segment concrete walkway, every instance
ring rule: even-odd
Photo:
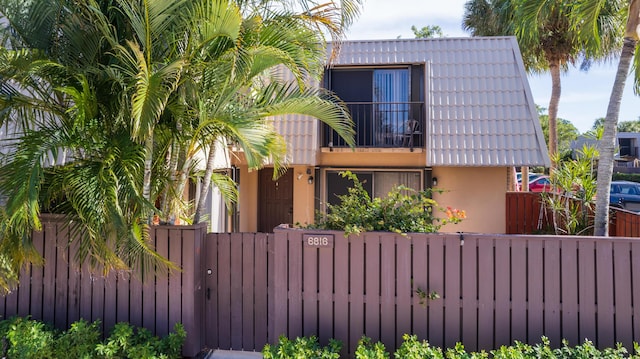
[[[213,350],[203,358],[208,359],[262,359],[263,357],[260,352],[241,351],[219,350]]]

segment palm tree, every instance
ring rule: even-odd
[[[105,270],[134,267],[144,270],[154,265],[171,266],[150,248],[145,229],[137,219],[153,209],[153,204],[141,194],[140,168],[144,166],[145,148],[133,140],[127,108],[128,86],[125,67],[108,67],[117,59],[114,55],[119,39],[104,36],[109,25],[100,10],[110,6],[91,2],[79,7],[75,2],[58,2],[35,1],[22,8],[20,2],[2,2],[2,13],[9,25],[3,35],[5,47],[3,54],[9,61],[4,61],[2,94],[3,124],[11,127],[17,122],[21,124],[8,146],[0,178],[0,189],[7,198],[4,217],[0,227],[2,236],[1,252],[14,270],[36,257],[31,247],[30,236],[32,230],[42,228],[38,216],[41,210],[54,210],[69,216],[71,233],[83,233],[83,240],[78,243],[78,261],[90,260],[92,264]],[[70,160],[66,163],[45,161],[66,154]],[[11,255],[19,252],[30,253],[30,257]]]
[[[513,35],[511,20],[514,10],[514,4],[512,0],[470,0],[465,3],[465,12],[463,16],[463,21],[462,26],[464,30],[471,32],[472,36],[496,36]]]
[[[587,66],[591,61],[607,58],[616,47],[615,24],[619,23],[619,11],[611,8],[598,14],[596,21],[601,30],[601,42],[595,43],[583,32],[575,29],[570,20],[578,1],[534,0],[470,0],[465,5],[466,9],[462,26],[476,36],[516,35],[527,71],[532,73],[549,72],[552,80],[552,91],[548,109],[549,133],[549,150],[551,158],[555,158],[558,149],[557,128],[557,115],[561,92],[561,73],[567,71],[569,65],[575,65],[579,60],[583,60],[583,66]]]
[[[147,241],[148,218],[179,201],[185,180],[194,174],[194,155],[201,150],[211,155],[217,143],[234,142],[243,148],[251,165],[259,167],[267,157],[282,165],[286,146],[269,121],[269,116],[293,113],[312,115],[329,124],[349,140],[353,135],[344,108],[333,97],[305,87],[306,76],[321,74],[325,53],[321,35],[310,27],[310,13],[302,16],[285,11],[269,12],[269,16],[245,9],[228,0],[78,1],[34,0],[26,5],[18,0],[0,0],[0,11],[8,25],[1,38],[5,46],[0,51],[0,98],[2,123],[17,128],[0,169],[0,191],[8,199],[0,219],[0,270],[8,280],[24,263],[36,262],[39,258],[30,245],[31,230],[41,228],[38,216],[41,209],[64,213],[70,220],[72,230],[83,234],[79,247],[78,261],[88,260],[106,270],[133,267],[144,272],[159,265],[168,268],[172,265],[156,254]],[[292,70],[298,81],[290,85],[267,75],[276,65]],[[207,165],[204,180],[215,180],[223,186],[230,182]],[[46,158],[67,155],[66,163],[51,163]],[[332,17],[322,20],[331,25]],[[0,284],[7,289],[9,281]]]
[[[613,169],[613,161],[616,143],[616,130],[619,115],[620,105],[626,80],[635,53],[636,70],[635,77],[635,89],[637,94],[640,87],[640,63],[637,44],[640,36],[640,0],[629,0],[626,24],[623,35],[623,44],[616,74],[604,122],[604,131],[600,146],[600,157],[597,172],[597,193],[594,226],[594,236],[608,236],[610,186]],[[599,41],[599,27],[595,20],[600,12],[608,10],[615,1],[590,1],[584,0],[580,4],[574,21],[587,33],[593,36],[594,41]]]
[[[217,55],[214,66],[198,66],[205,69],[202,76],[195,77],[208,79],[207,86],[199,91],[206,100],[202,102],[203,116],[194,131],[213,139],[224,137],[242,147],[250,169],[260,168],[267,158],[272,160],[277,170],[282,168],[286,147],[281,136],[276,133],[270,122],[270,118],[293,113],[313,116],[339,130],[351,144],[352,130],[343,119],[348,117],[338,100],[327,93],[307,85],[310,76],[312,81],[318,81],[322,73],[326,47],[316,31],[308,26],[308,17],[280,12],[257,12],[246,15],[244,20],[238,23],[239,32],[232,42],[237,45]],[[215,141],[203,142],[201,135],[196,137],[208,154],[199,199],[207,198],[211,177],[214,173],[215,146],[221,144]],[[267,76],[268,71],[279,66],[292,73],[296,81],[291,84],[285,84]],[[204,207],[204,200],[200,200],[196,206],[194,222],[200,221]],[[224,126],[232,124],[244,124],[245,131],[229,128]],[[229,106],[229,102],[236,103],[243,106]],[[259,28],[254,27],[256,23],[265,24]],[[223,137],[215,131],[227,132]],[[199,59],[207,64],[210,58]],[[269,131],[268,137],[259,133]],[[195,143],[191,142],[189,148],[195,148]],[[261,128],[257,131],[252,124]],[[316,14],[313,19],[321,19]],[[330,19],[325,19],[323,23],[328,23]],[[202,38],[207,35],[196,34]]]

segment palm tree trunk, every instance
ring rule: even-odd
[[[189,177],[189,170],[192,164],[193,156],[186,156],[184,163],[177,179],[177,182],[174,177],[174,180],[176,184],[175,191],[175,197],[170,202],[170,206],[168,214],[168,219],[170,222],[175,224],[180,223],[180,215],[182,211],[180,206],[182,199]]]
[[[144,164],[143,187],[143,198],[148,201],[152,200],[151,199],[151,176],[152,172],[153,150],[153,136],[148,136],[145,142],[145,159]],[[150,213],[148,217],[148,223],[151,224],[153,213]]]
[[[175,184],[177,176],[177,170],[179,155],[178,150],[180,146],[176,143],[173,143],[169,148],[166,160],[170,172],[169,181],[169,185],[172,189]],[[162,195],[162,213],[166,215],[170,215],[171,209],[172,200],[170,190],[170,188],[164,188]]]
[[[637,41],[631,37],[625,37],[616,75],[609,102],[604,125],[604,131],[602,139],[599,146],[600,153],[597,172],[597,193],[594,224],[594,236],[608,236],[609,212],[610,188],[611,179],[613,171],[614,158],[614,154],[616,143],[616,130],[619,114],[621,101],[628,73],[634,53]]]
[[[549,139],[548,148],[551,160],[551,167],[550,171],[552,175],[557,166],[556,159],[556,155],[558,151],[557,126],[557,118],[559,103],[561,95],[561,88],[560,65],[560,61],[557,59],[550,61],[550,71],[552,82],[552,89],[548,112],[548,123]]]
[[[204,208],[208,194],[209,188],[211,185],[211,178],[213,173],[215,162],[215,141],[210,146],[208,156],[207,163],[201,186],[200,192],[196,206],[196,210],[193,223],[195,224],[199,223],[203,213],[204,212]]]

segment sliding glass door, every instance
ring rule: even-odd
[[[402,144],[402,140],[405,130],[405,125],[409,117],[410,87],[408,69],[376,69],[373,73],[373,91],[374,113],[376,132],[376,146],[398,146]]]
[[[333,69],[330,73],[330,89],[335,93],[347,104],[356,128],[356,141],[358,146],[369,147],[401,147],[407,121],[410,117],[412,95],[411,90],[411,71],[409,67],[401,68],[363,68]],[[330,147],[343,142],[328,128],[325,137],[331,143]]]

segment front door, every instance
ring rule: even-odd
[[[258,216],[258,232],[271,233],[275,227],[281,224],[293,224],[293,171],[289,168],[284,175],[273,181],[273,168],[266,168],[259,171]]]

